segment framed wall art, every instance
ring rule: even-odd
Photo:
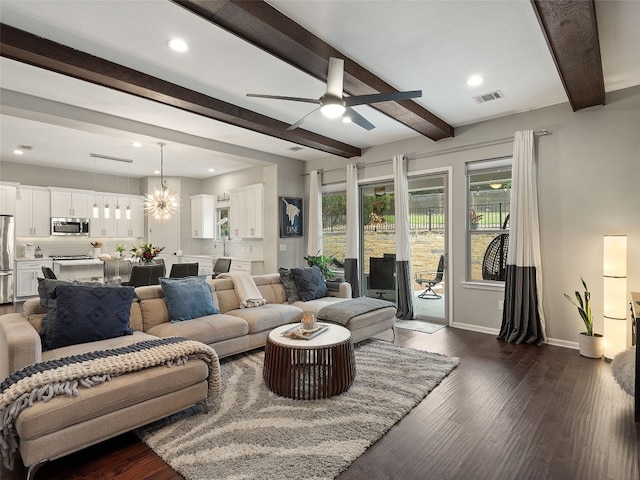
[[[303,236],[303,198],[287,197],[280,197],[279,201],[280,211],[280,238]]]

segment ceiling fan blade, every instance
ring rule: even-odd
[[[318,107],[309,113],[287,128],[288,131],[294,130],[299,127],[305,122],[307,118],[319,109],[319,107]]]
[[[352,108],[348,108],[343,116],[350,118],[352,122],[369,131],[375,128],[375,126],[367,120],[361,115]]]
[[[358,95],[344,98],[346,106],[369,104],[388,101],[394,101],[403,100],[421,97],[423,92],[420,90],[414,90],[416,91],[395,92],[364,95]]]
[[[297,97],[279,96],[274,95],[254,94],[246,94],[247,97],[266,98],[270,99],[285,100],[301,102],[317,104],[321,103],[319,99],[314,99]]]
[[[327,87],[326,94],[340,99],[343,97],[343,87],[344,65],[344,60],[333,57],[330,56],[327,77]]]

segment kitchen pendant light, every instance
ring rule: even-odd
[[[125,212],[125,219],[127,220],[131,220],[131,207],[130,209],[131,198],[128,198],[128,203]],[[129,182],[130,170],[128,165],[127,170],[127,195],[129,195]]]
[[[120,220],[121,218],[121,209],[119,203],[120,197],[116,195],[116,204],[114,212],[114,216],[116,220]],[[119,189],[119,170],[117,162],[116,164],[116,191],[120,190]]]
[[[96,160],[94,157],[94,204],[92,210],[92,214],[93,218],[99,218],[99,208],[97,202],[96,196],[97,180],[97,166]]]
[[[105,197],[104,196],[104,200],[103,217],[105,219],[110,219],[110,209],[107,198]],[[105,187],[106,185],[105,191],[109,190],[108,189],[108,173],[106,165],[106,158],[105,160],[105,172],[107,172],[105,175]]]
[[[164,143],[159,142],[161,155],[160,176],[160,185],[155,187],[153,191],[149,192],[145,195],[144,208],[147,215],[158,220],[168,220],[179,208],[179,197],[169,189],[163,173],[163,153]]]

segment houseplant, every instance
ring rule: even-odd
[[[564,296],[569,302],[577,308],[587,330],[579,333],[579,347],[581,355],[590,358],[601,358],[603,354],[603,336],[600,334],[594,334],[593,329],[593,320],[591,308],[590,293],[585,281],[581,277],[581,281],[584,288],[584,297],[577,291],[575,291],[575,300],[565,293]]]
[[[319,250],[316,256],[309,255],[303,257],[307,262],[309,266],[317,266],[321,271],[325,279],[333,279],[335,276],[333,272],[330,269],[331,264],[334,262],[334,258],[322,255]]]

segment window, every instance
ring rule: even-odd
[[[506,258],[509,228],[508,221],[510,205],[511,183],[511,158],[502,159],[471,163],[467,164],[468,201],[467,206],[467,239],[468,251],[467,280],[472,281],[504,281],[504,269],[506,265]]]
[[[322,199],[323,253],[325,256],[334,257],[336,260],[334,267],[342,268],[345,260],[346,242],[346,192],[324,193]]]
[[[217,209],[216,228],[217,227],[216,238],[225,237],[229,236],[229,207],[224,207],[226,208],[221,208]]]

